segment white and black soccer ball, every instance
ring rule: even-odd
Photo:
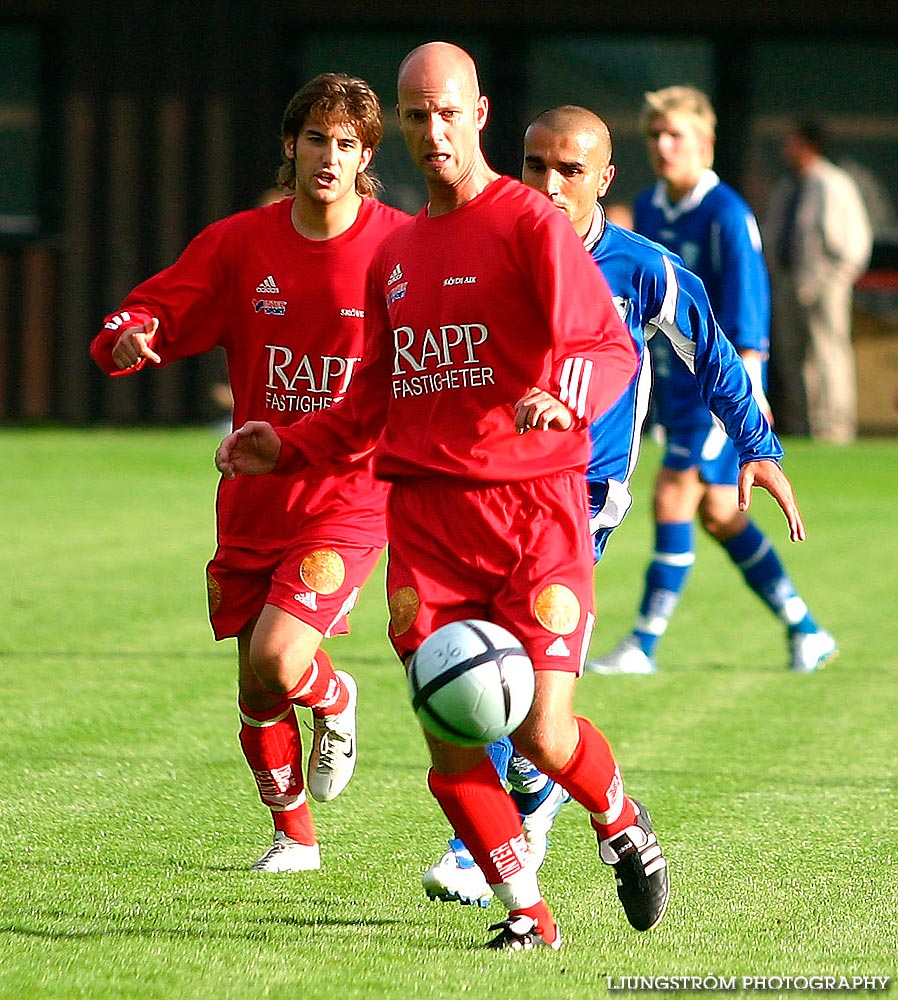
[[[525,719],[532,705],[535,683],[532,662],[518,639],[507,630],[491,622],[470,619],[452,622],[434,631],[410,658],[407,675],[413,708],[421,724],[436,737],[445,741],[465,746],[485,745],[513,732]]]

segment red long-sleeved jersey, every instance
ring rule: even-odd
[[[571,469],[585,470],[589,451],[587,425],[618,399],[637,370],[632,340],[614,308],[606,283],[568,221],[542,194],[504,176],[457,210],[431,218],[424,211],[388,237],[378,250],[369,272],[366,295],[366,357],[343,404],[278,429],[282,444],[277,471],[363,453],[376,441],[375,474],[387,480],[449,476],[480,483],[520,481]],[[515,433],[514,404],[531,385],[544,388],[567,404],[575,416],[574,432]]]
[[[151,345],[164,364],[224,346],[233,394],[235,427],[252,418],[285,425],[304,413],[326,409],[343,396],[363,356],[365,274],[376,249],[385,236],[410,217],[372,199],[364,199],[356,222],[342,235],[320,242],[299,236],[291,222],[291,198],[266,207],[238,213],[210,225],[195,237],[173,265],[140,284],[128,295],[118,313],[109,316],[91,346],[91,355],[103,371],[121,375],[110,354],[121,332],[123,313],[142,321],[156,316],[160,323]],[[297,525],[320,520],[329,539],[384,545],[385,486],[372,478],[370,454],[361,454],[351,465],[319,471],[311,467],[294,477],[241,478],[220,483],[217,506],[219,544],[276,549],[292,536]]]

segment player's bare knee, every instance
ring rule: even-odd
[[[700,519],[703,529],[712,537],[719,542],[723,542],[739,533],[745,527],[746,519],[741,512],[730,510],[722,510],[716,507],[702,507],[700,511]]]
[[[700,521],[703,529],[713,538],[720,540],[723,525],[720,519],[714,517],[712,514],[702,511]]]
[[[570,758],[573,749],[569,746],[568,731],[569,727],[559,725],[557,720],[553,720],[543,717],[530,723],[526,721],[515,733],[513,738],[516,751],[524,755],[543,771],[557,771],[564,767]]]
[[[265,691],[274,695],[282,696],[294,690],[307,670],[310,664],[306,662],[300,662],[297,657],[288,653],[272,653],[265,655],[253,655],[251,659],[251,666],[261,686]]]
[[[251,712],[265,712],[273,708],[283,700],[283,694],[271,691],[263,685],[257,675],[251,669],[242,670],[239,677],[238,692],[239,703]]]

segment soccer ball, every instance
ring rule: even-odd
[[[462,620],[447,624],[431,634],[411,657],[407,674],[413,709],[421,724],[432,734],[441,740],[465,746],[485,745],[511,733],[523,722],[532,705],[535,683],[532,663],[518,639],[506,629],[488,621]]]

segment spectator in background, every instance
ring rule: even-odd
[[[820,125],[810,121],[793,124],[783,143],[782,154],[790,172],[774,187],[765,222],[766,249],[773,294],[773,322],[771,338],[771,378],[779,405],[777,411],[778,428],[785,433],[804,433],[806,428],[814,439],[840,444],[850,443],[856,435],[857,423],[855,359],[851,338],[853,284],[868,266],[872,247],[871,223],[858,188],[848,173],[823,156],[824,138]]]
[[[843,154],[836,163],[847,173],[856,184],[868,214],[874,239],[894,239],[898,234],[898,216],[896,216],[895,206],[887,187],[875,172],[852,156]]]
[[[290,195],[290,191],[278,185],[274,185],[264,189],[259,195],[256,201],[256,207],[265,207],[275,203]]]
[[[605,218],[613,224],[632,231],[634,222],[632,209],[628,203],[616,201],[605,203],[604,210]]]

